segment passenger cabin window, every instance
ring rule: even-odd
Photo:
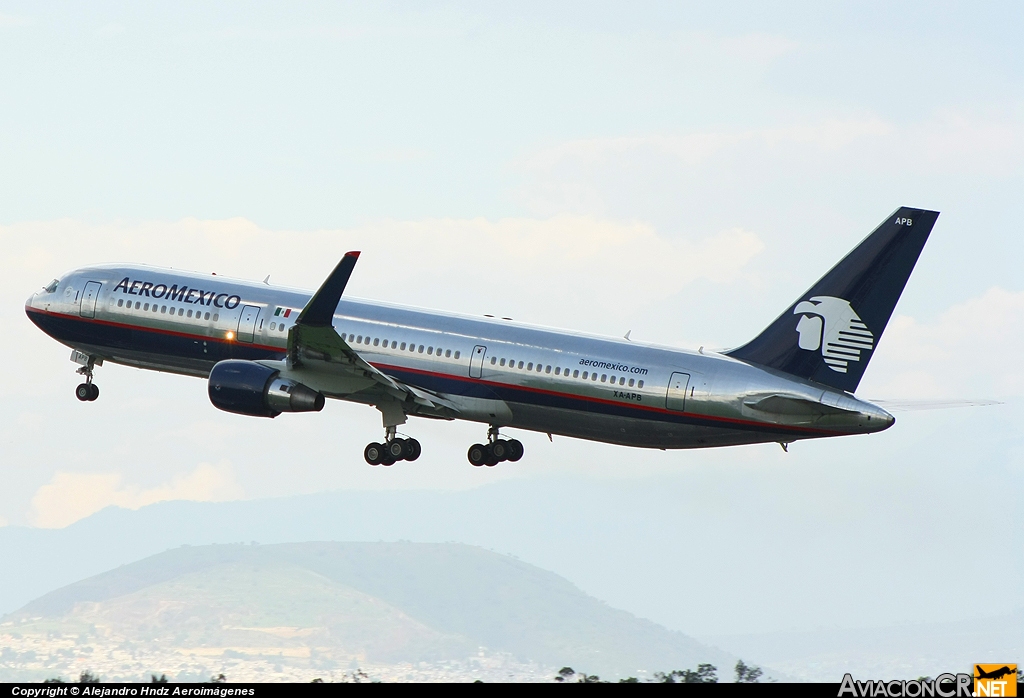
[[[518,364],[518,368],[521,369],[523,368],[524,363],[523,361],[519,361]]]
[[[574,370],[573,373],[573,378],[575,378],[579,377],[579,372],[578,370]],[[586,378],[585,374],[584,376],[584,380]]]
[[[585,380],[588,378],[588,372],[586,371],[584,371],[582,375],[582,379]]]
[[[427,353],[428,355],[432,355],[433,353],[433,348],[431,345],[428,349]]]
[[[373,343],[374,346],[378,346],[379,344],[379,340],[378,338],[374,338]]]
[[[460,356],[460,352],[459,351],[455,351],[454,355],[454,359],[458,360]]]
[[[449,349],[445,351],[445,358],[450,358],[452,354],[451,350]]]
[[[424,345],[419,345],[418,349],[418,353],[421,353],[421,355],[424,351]]]
[[[123,299],[119,299],[117,304],[119,308],[123,306]]]
[[[548,364],[545,368],[545,373],[546,373],[550,374],[552,370],[552,367],[549,365]]]
[[[500,361],[500,366],[504,367],[506,363],[506,359],[502,358]]]
[[[491,365],[495,365],[497,361],[497,358],[492,356],[490,361]]]
[[[561,371],[561,369],[560,367],[556,367],[555,370],[555,376],[560,375]]]
[[[628,384],[629,387],[633,387],[635,382],[633,378],[629,379]]]
[[[406,343],[404,342],[402,342],[400,346],[400,348],[403,352],[406,348]]]
[[[637,384],[638,389],[639,388],[643,388],[644,386],[644,382],[643,380],[639,380]]]

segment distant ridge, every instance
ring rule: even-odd
[[[311,542],[268,545],[236,544],[180,547],[69,585],[46,594],[0,620],[24,628],[43,625],[51,629],[97,628],[132,642],[175,642],[184,646],[226,647],[258,644],[283,627],[291,628],[286,646],[332,647],[346,656],[366,656],[371,662],[457,660],[485,648],[544,666],[571,666],[593,673],[624,675],[692,667],[706,661],[728,670],[735,658],[683,635],[609,606],[583,593],[564,578],[510,557],[464,544]]]

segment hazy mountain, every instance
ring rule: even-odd
[[[735,658],[683,635],[603,604],[557,575],[504,555],[460,544],[318,542],[269,545],[184,546],[103,573],[50,592],[0,620],[0,634],[45,638],[58,646],[62,638],[75,638],[65,657],[108,676],[133,665],[127,657],[145,656],[154,670],[174,672],[180,663],[171,657],[203,655],[210,671],[223,671],[223,660],[265,656],[313,676],[332,668],[464,661],[482,652],[551,671],[564,665],[610,675],[626,675],[715,663],[728,673]],[[123,664],[112,664],[109,658],[118,650],[127,654]],[[14,653],[4,658],[16,664]]]
[[[900,678],[926,675],[935,676],[943,672],[969,672],[974,663],[1015,663],[1024,655],[1024,608],[1007,611],[999,615],[969,620],[870,628],[842,629],[825,629],[809,632],[788,632],[710,637],[706,639],[752,661],[765,663],[797,679],[812,681],[834,681],[848,671],[858,678]]]

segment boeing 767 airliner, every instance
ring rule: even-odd
[[[700,448],[766,442],[788,443],[803,439],[878,432],[895,423],[888,411],[853,396],[939,213],[901,207],[747,345],[718,354],[646,346],[640,343],[342,297],[360,253],[348,252],[315,294],[229,278],[137,265],[112,265],[81,268],[53,281],[26,302],[27,316],[48,335],[70,347],[84,380],[75,393],[85,403],[99,397],[93,370],[106,362],[206,378],[211,402],[220,410],[258,417],[322,410],[326,397],[373,405],[383,414],[384,440],[367,444],[363,455],[371,466],[418,458],[420,442],[396,433],[409,416],[468,420],[488,425],[486,442],[470,446],[467,458],[476,466],[521,459],[523,444],[500,436],[500,428],[514,428],[631,446],[664,449]]]

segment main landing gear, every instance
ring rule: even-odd
[[[99,396],[99,388],[93,382],[93,369],[96,362],[91,356],[87,363],[81,366],[77,371],[78,374],[85,376],[85,382],[77,386],[75,393],[78,400],[83,401],[95,401]]]
[[[521,459],[524,453],[524,448],[521,442],[515,439],[501,439],[499,433],[499,427],[491,426],[488,431],[488,444],[474,444],[468,451],[468,459],[472,465],[477,467],[485,465],[491,467],[502,461],[510,461],[515,462]]]
[[[420,455],[422,450],[419,442],[413,438],[401,438],[397,436],[395,427],[386,427],[386,437],[384,443],[373,442],[367,445],[364,450],[364,457],[367,463],[373,466],[380,465],[389,466],[399,461],[415,461]]]

